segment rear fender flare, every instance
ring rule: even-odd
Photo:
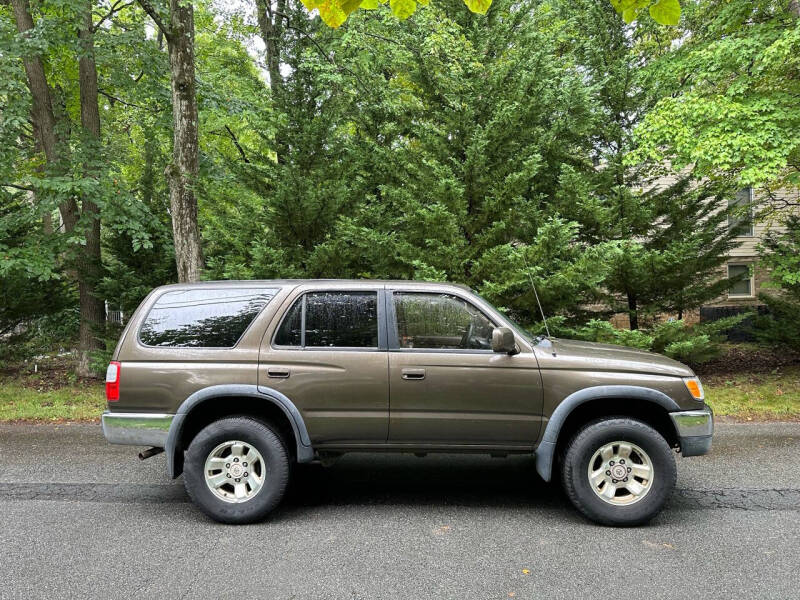
[[[272,388],[241,384],[228,384],[211,386],[196,391],[181,403],[174,417],[169,430],[165,447],[168,475],[172,478],[178,477],[182,470],[182,462],[180,454],[184,449],[178,446],[186,419],[190,413],[203,403],[225,397],[246,397],[259,399],[273,404],[283,411],[292,427],[296,443],[297,462],[310,462],[314,456],[314,452],[306,426],[300,412],[292,401],[283,394]]]

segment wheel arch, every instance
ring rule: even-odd
[[[558,405],[548,421],[541,441],[535,452],[536,470],[545,481],[550,482],[555,458],[571,436],[585,423],[596,418],[606,416],[623,416],[642,420],[659,432],[671,446],[677,446],[678,440],[677,433],[668,413],[680,410],[678,404],[663,392],[641,386],[612,385],[584,388],[568,396]]]
[[[301,414],[292,401],[283,394],[271,388],[259,387],[255,385],[232,384],[212,386],[196,391],[181,404],[174,417],[169,430],[165,447],[168,475],[173,479],[183,472],[183,452],[196,434],[209,423],[217,419],[234,415],[243,415],[255,417],[275,424],[290,444],[290,450],[298,462],[308,462],[313,459],[314,453],[308,432]]]

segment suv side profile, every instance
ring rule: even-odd
[[[711,448],[714,415],[704,401],[702,385],[688,367],[663,356],[622,347],[532,336],[467,287],[452,284],[408,281],[278,280],[211,282],[163,286],[152,291],[132,316],[118,343],[106,375],[108,408],[101,421],[108,442],[154,447],[139,456],[146,457],[165,449],[169,476],[184,475],[188,495],[203,512],[222,523],[247,523],[262,519],[280,503],[294,462],[326,461],[345,452],[471,452],[497,455],[534,454],[537,473],[547,482],[557,473],[574,507],[597,523],[632,526],[648,521],[661,510],[674,488],[677,473],[672,448],[687,456],[706,454]]]

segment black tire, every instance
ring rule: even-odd
[[[677,473],[674,454],[664,438],[655,430],[643,422],[627,418],[609,418],[591,422],[581,429],[568,444],[561,463],[562,484],[569,499],[580,512],[593,521],[604,525],[617,526],[634,526],[646,523],[659,513],[669,498],[675,486]],[[630,442],[638,446],[648,455],[653,467],[652,487],[635,502],[625,505],[616,505],[600,498],[593,488],[588,475],[589,463],[595,453],[602,447],[616,441]]]
[[[284,495],[289,480],[290,468],[289,454],[279,433],[270,425],[252,418],[240,416],[226,418],[213,422],[200,431],[191,442],[185,455],[184,474],[186,490],[191,499],[206,515],[219,522],[233,524],[242,524],[260,521],[278,506]],[[225,442],[233,440],[241,441],[252,446],[261,454],[265,470],[263,486],[249,500],[236,503],[225,501],[212,492],[204,477],[205,462],[213,450]]]

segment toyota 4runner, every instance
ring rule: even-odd
[[[105,437],[112,443],[151,446],[141,457],[165,450],[170,477],[184,476],[187,493],[201,510],[219,522],[242,523],[260,520],[278,505],[287,487],[293,462],[325,461],[351,451],[452,452],[534,454],[537,473],[546,481],[558,475],[570,500],[587,518],[609,525],[643,524],[659,512],[671,494],[677,478],[673,447],[685,457],[709,453],[714,422],[700,382],[689,368],[663,356],[622,347],[532,336],[468,288],[452,284],[398,281],[305,280],[217,282],[163,286],[153,291],[133,314],[118,343],[105,377],[108,408],[101,419]]]

